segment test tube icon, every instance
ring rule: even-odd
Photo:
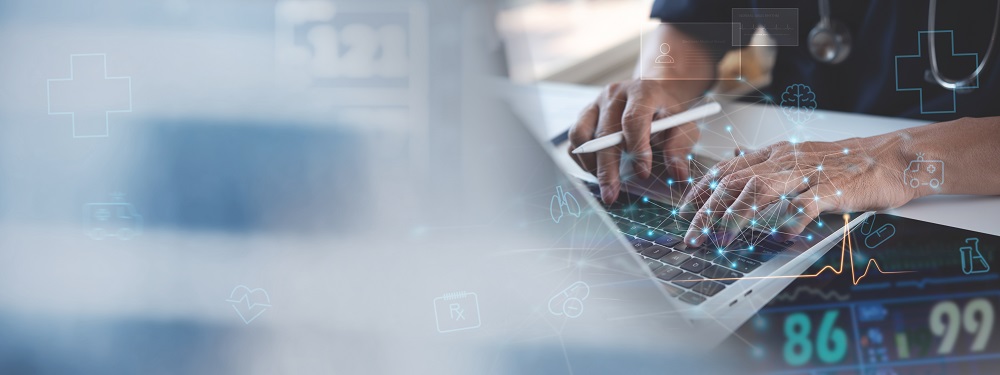
[[[990,268],[988,263],[981,253],[978,248],[979,238],[967,238],[965,241],[968,246],[960,247],[962,270],[965,275],[989,272]]]

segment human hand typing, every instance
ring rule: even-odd
[[[598,178],[603,202],[610,203],[617,198],[620,188],[620,166],[623,160],[631,164],[634,172],[641,178],[649,177],[653,167],[653,153],[657,152],[662,154],[667,173],[678,179],[687,179],[689,172],[686,157],[699,137],[699,130],[693,122],[650,135],[651,123],[655,120],[687,109],[686,103],[682,103],[672,94],[670,81],[645,81],[636,79],[608,85],[594,103],[587,107],[569,133],[571,157],[584,169],[594,174]],[[589,141],[621,130],[625,141],[623,146],[612,147],[593,153],[573,154],[572,150]]]
[[[682,211],[688,210],[691,223],[685,236],[685,243],[699,245],[712,235],[719,246],[727,246],[744,228],[753,227],[764,232],[772,232],[778,240],[788,239],[802,232],[806,226],[823,211],[848,212],[884,209],[900,206],[917,196],[917,191],[903,186],[901,176],[902,169],[906,166],[900,147],[901,138],[892,133],[868,138],[856,138],[835,142],[777,143],[718,164],[688,189],[680,207]]]

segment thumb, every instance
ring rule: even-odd
[[[694,145],[700,137],[700,131],[695,123],[691,122],[665,131],[665,138],[661,146],[661,150],[665,161],[668,165],[668,171],[676,180],[686,180],[690,175],[690,162],[687,155],[690,155]]]

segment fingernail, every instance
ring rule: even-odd
[[[602,199],[605,204],[609,204],[613,203],[616,199],[617,191],[610,186],[602,185],[601,187]]]
[[[686,232],[684,240],[684,244],[688,246],[697,246],[700,241],[701,233],[692,226],[690,226]]]
[[[643,178],[647,178],[649,177],[651,172],[648,166],[644,163],[636,163],[634,168],[639,177]]]

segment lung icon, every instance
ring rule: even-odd
[[[566,214],[575,217],[579,217],[581,213],[580,205],[574,196],[569,192],[564,192],[561,186],[557,186],[555,195],[553,195],[550,204],[550,213],[551,217],[555,223],[559,223]]]

